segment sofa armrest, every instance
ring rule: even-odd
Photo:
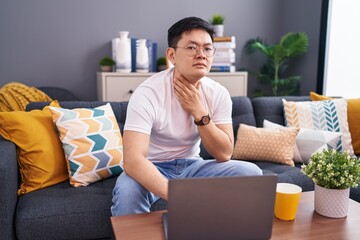
[[[15,239],[14,219],[17,201],[17,192],[19,181],[18,171],[17,156],[16,148],[15,144],[11,142],[6,140],[0,136],[0,239]]]

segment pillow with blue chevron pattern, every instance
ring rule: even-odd
[[[110,177],[119,175],[123,171],[122,164],[123,153],[121,132],[110,104],[108,104],[94,108],[87,108],[67,109],[55,107],[50,107],[53,121],[57,128],[58,132],[65,154],[70,182],[70,184],[76,187],[82,186],[86,186],[97,181]]]
[[[317,130],[321,130],[334,132],[338,132],[342,134],[336,148],[337,151],[347,151],[352,156],[354,156],[354,152],[351,140],[347,116],[347,104],[346,100],[342,99],[327,100],[312,102],[311,101],[297,102],[287,101],[283,99],[284,110],[286,126],[292,126]]]

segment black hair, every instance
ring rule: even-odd
[[[209,22],[197,17],[188,17],[180,20],[171,26],[168,31],[168,46],[171,47],[175,47],[180,39],[181,39],[182,33],[192,31],[190,30],[197,29],[201,29],[207,31],[210,36],[212,41],[213,41],[214,31],[212,26]]]

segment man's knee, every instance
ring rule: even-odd
[[[251,176],[262,175],[262,170],[255,164],[250,162],[234,160],[230,160],[228,163],[232,165],[232,173],[233,171],[234,175],[247,176]]]
[[[113,190],[112,204],[111,211],[113,216],[126,215],[132,213],[137,207],[136,205],[143,202],[147,191],[137,182],[135,180],[124,173],[122,173],[118,178],[115,186]]]

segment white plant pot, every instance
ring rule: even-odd
[[[347,216],[349,200],[350,188],[344,189],[327,189],[322,187],[315,184],[315,199],[314,197],[315,205],[315,211],[320,214],[327,217],[336,218],[342,218]]]
[[[213,25],[214,30],[215,34],[215,36],[220,36],[218,37],[223,36],[224,36],[224,25]]]

